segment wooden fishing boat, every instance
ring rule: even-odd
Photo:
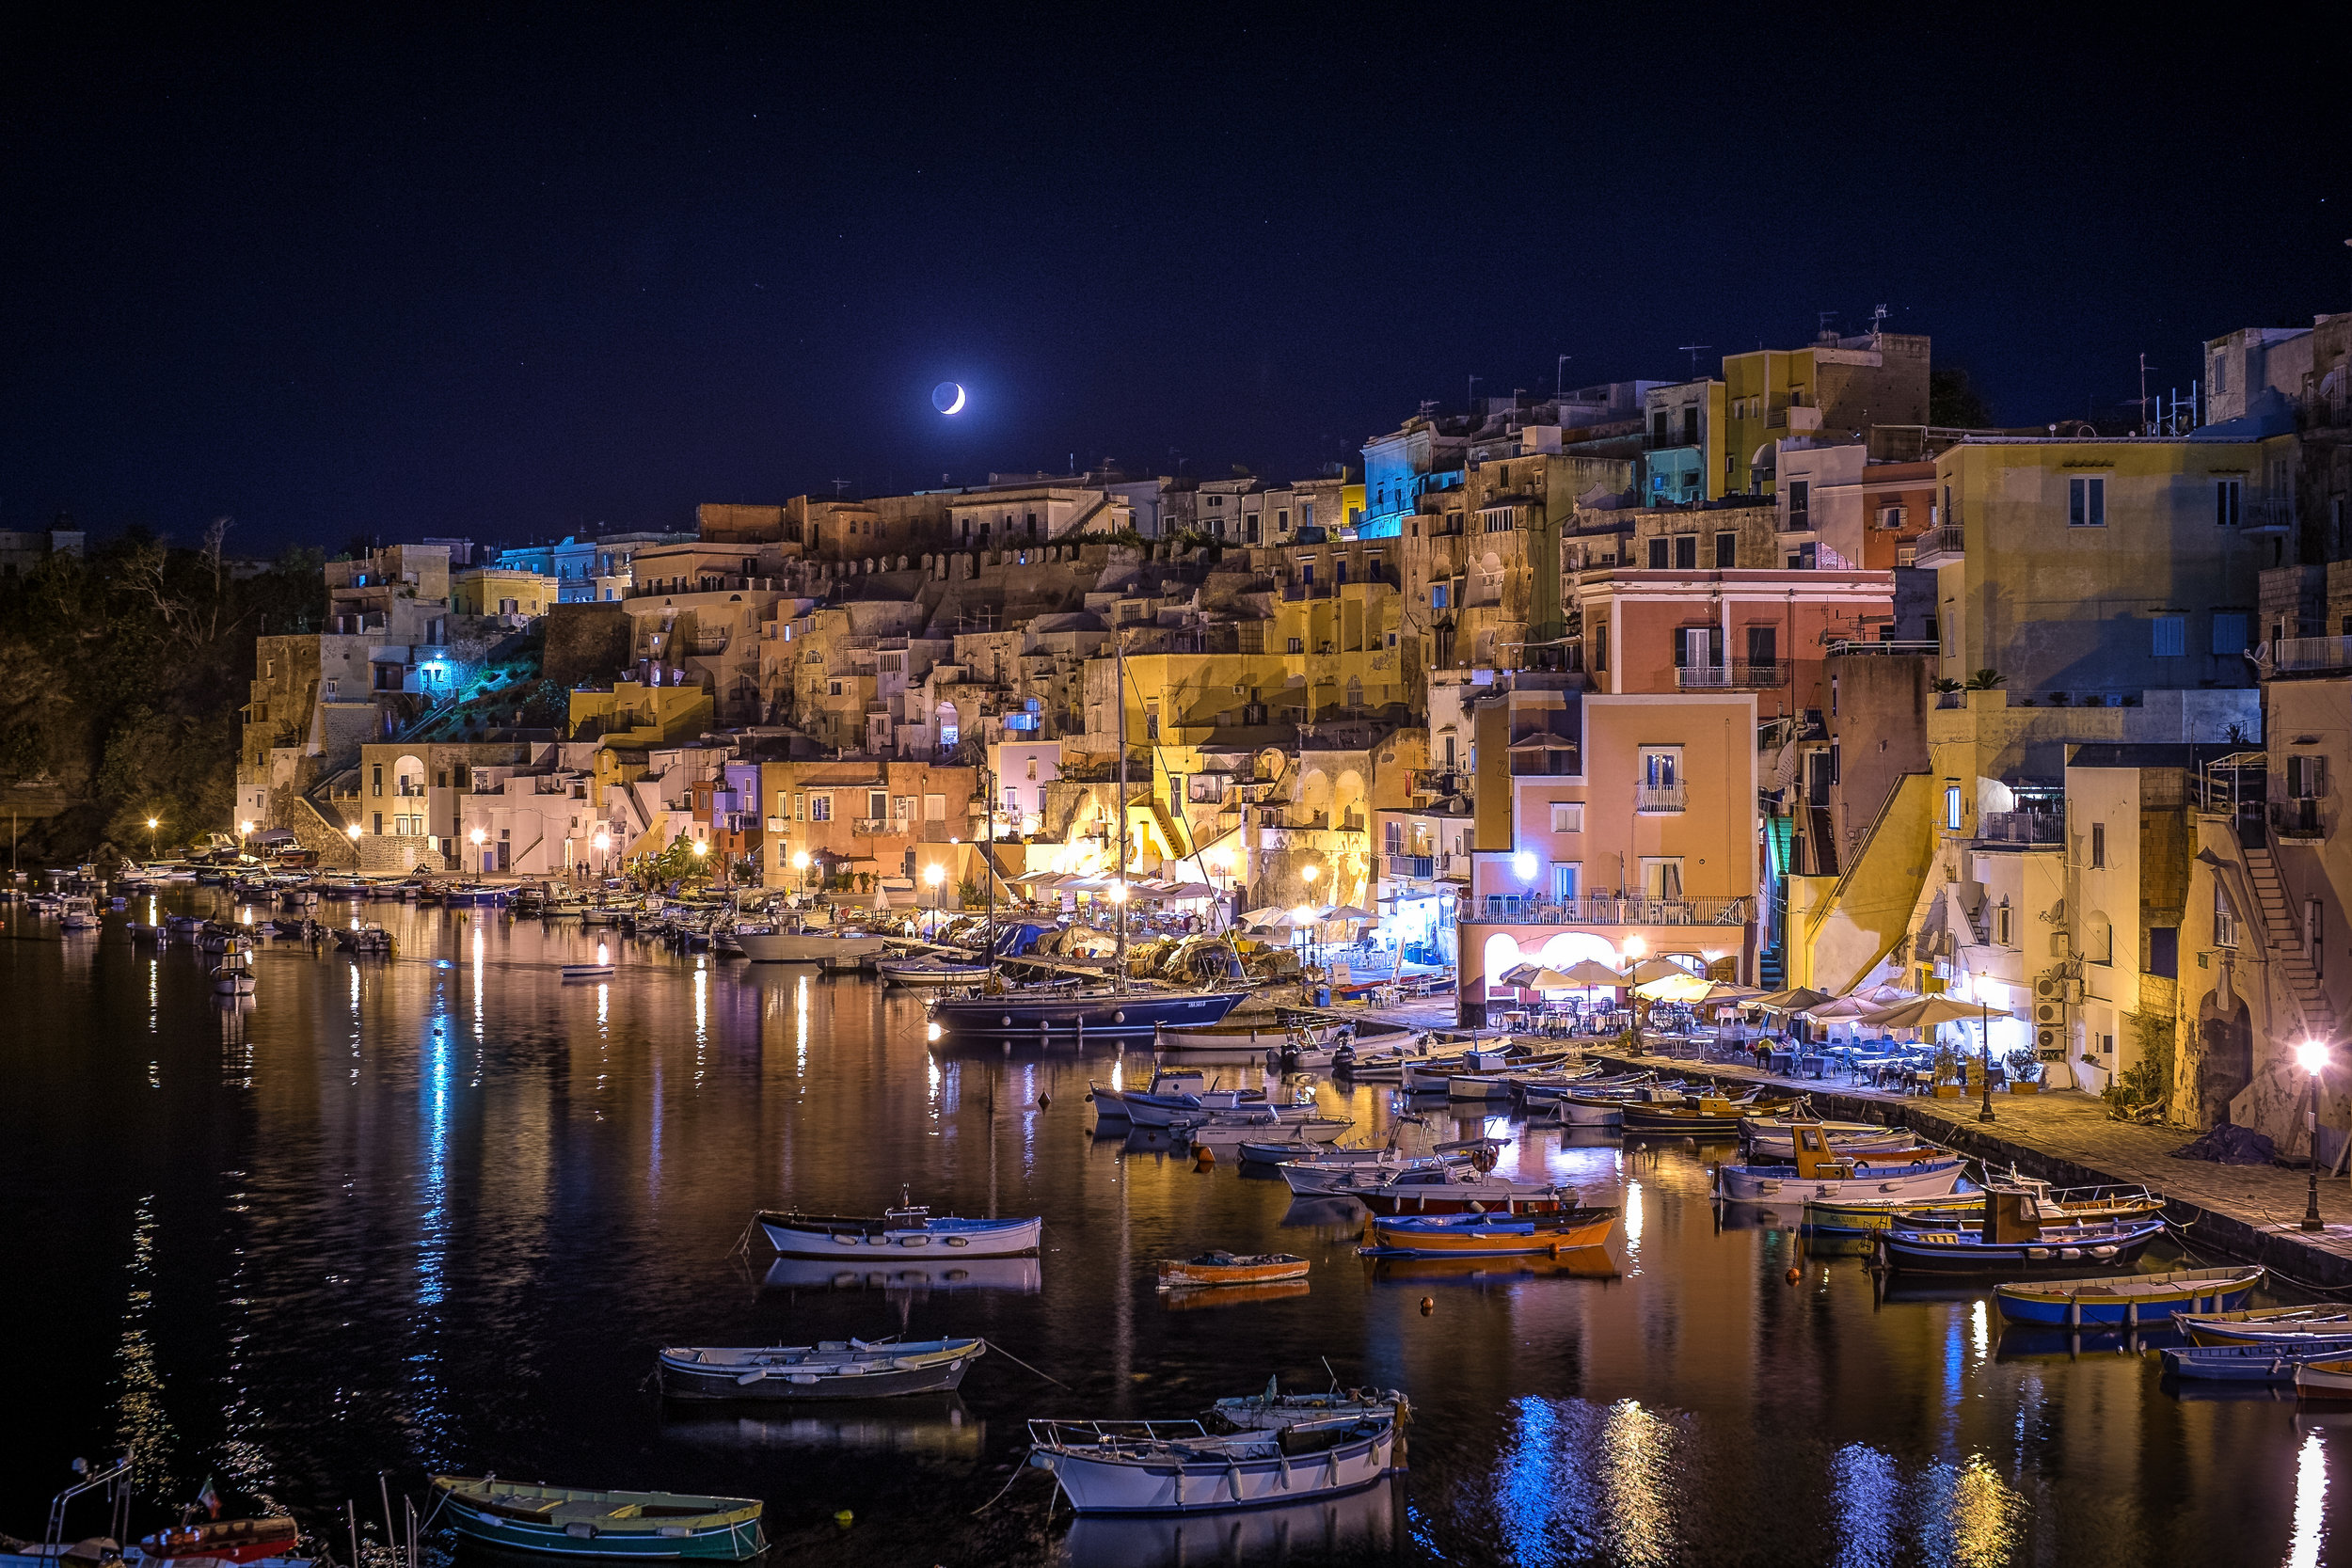
[[[282,1516],[198,1521],[146,1536],[137,1546],[148,1560],[201,1559],[223,1563],[246,1563],[294,1556],[299,1548],[300,1530],[293,1517]]]
[[[839,1216],[762,1211],[755,1218],[779,1255],[789,1257],[852,1259],[896,1267],[895,1259],[912,1255],[949,1255],[969,1258],[1026,1256],[1039,1252],[1042,1218],[971,1219],[931,1215],[926,1207],[912,1206],[889,1210],[882,1216]]]
[[[562,978],[566,981],[611,978],[617,974],[616,966],[611,963],[579,963],[562,965]]]
[[[1375,1215],[1437,1215],[1474,1212],[1492,1212],[1524,1216],[1576,1208],[1573,1195],[1556,1185],[1527,1182],[1442,1164],[1429,1164],[1399,1172],[1385,1180],[1371,1180],[1358,1186],[1350,1180],[1330,1190],[1333,1195],[1353,1196]]]
[[[1545,1214],[1522,1216],[1479,1213],[1404,1217],[1375,1217],[1369,1222],[1367,1254],[1449,1258],[1550,1254],[1603,1244],[1619,1213],[1613,1207],[1570,1209]]]
[[[1898,1150],[1919,1146],[1916,1134],[1908,1129],[1881,1127],[1866,1123],[1826,1121],[1816,1124],[1823,1128],[1832,1150],[1842,1152],[1875,1152]],[[1740,1133],[1750,1159],[1759,1161],[1794,1156],[1793,1128],[1805,1124],[1782,1117],[1743,1117]]]
[[[2338,1355],[2332,1358],[2312,1359],[2299,1363],[2293,1370],[2293,1382],[2299,1397],[2333,1400],[2352,1400],[2352,1356]]]
[[[1163,1053],[1246,1053],[1257,1054],[1304,1044],[1321,1048],[1333,1048],[1340,1039],[1353,1033],[1353,1025],[1263,1022],[1262,1018],[1254,1022],[1200,1026],[1161,1025],[1153,1032],[1153,1048]]]
[[[1286,1132],[1311,1145],[1333,1143],[1355,1124],[1346,1118],[1310,1116],[1294,1119],[1278,1115],[1273,1107],[1251,1111],[1212,1113],[1201,1120],[1172,1123],[1171,1131],[1188,1139],[1194,1147],[1227,1148]]]
[[[2056,1273],[2131,1265],[2165,1229],[2161,1219],[2030,1227],[2020,1233],[2002,1227],[1998,1240],[1991,1234],[1996,1225],[1990,1212],[1982,1228],[1889,1229],[1879,1238],[1879,1255],[1888,1266],[1901,1272],[1959,1275],[2005,1271],[2025,1274]]]
[[[755,1499],[549,1487],[491,1478],[433,1476],[432,1485],[458,1535],[469,1541],[533,1554],[596,1558],[642,1558],[743,1560],[766,1550],[761,1522],[764,1504]]]
[[[1311,1266],[1306,1259],[1284,1253],[1239,1256],[1224,1251],[1211,1251],[1188,1259],[1163,1259],[1157,1266],[1157,1289],[1162,1291],[1185,1288],[1265,1284],[1305,1278]]]
[[[2266,1274],[2261,1266],[2196,1269],[2074,1280],[1999,1284],[1994,1291],[1996,1305],[2007,1321],[2065,1327],[2102,1326],[2139,1327],[2181,1315],[2226,1311],[2243,1303]]]
[[[1983,1195],[1979,1190],[1920,1198],[1805,1198],[1803,1209],[1804,1233],[1824,1236],[1866,1236],[1882,1232],[1898,1224],[1919,1229],[1937,1224],[1958,1224],[1981,1220]]]
[[[2352,1354],[2352,1335],[2343,1338],[2297,1343],[2170,1347],[2162,1352],[2166,1372],[2183,1380],[2292,1386],[2296,1369],[2305,1362],[2329,1360]]]
[[[659,1370],[662,1393],[673,1398],[699,1400],[829,1400],[893,1397],[950,1391],[958,1387],[970,1365],[986,1351],[984,1339],[966,1338],[918,1341],[846,1339],[818,1341],[815,1346],[750,1348],[695,1347],[666,1348],[660,1352]]]
[[[2241,1344],[2291,1344],[2296,1341],[2319,1341],[2340,1337],[2352,1341],[2352,1309],[2333,1304],[2293,1306],[2253,1309],[2218,1307],[2176,1314],[2175,1324],[2198,1345],[2216,1346]]]
[[[1200,1122],[1220,1113],[1263,1116],[1271,1126],[1307,1122],[1317,1117],[1317,1106],[1311,1096],[1285,1102],[1272,1101],[1262,1091],[1208,1089],[1191,1093],[1163,1095],[1127,1091],[1117,1096],[1130,1123],[1138,1128],[1169,1128]],[[1097,1089],[1098,1115],[1106,1098]]]
[[[974,961],[967,962],[936,958],[882,958],[876,963],[876,970],[887,983],[909,989],[924,989],[959,985],[977,985],[986,978],[989,967],[985,962]]]
[[[1792,1107],[1793,1101],[1785,1099],[1768,1102],[1755,1096],[1731,1101],[1717,1095],[1705,1095],[1678,1103],[1631,1101],[1626,1106],[1620,1124],[1627,1135],[1736,1138],[1742,1119],[1757,1114],[1779,1114]]]
[[[1293,1421],[1274,1429],[1213,1435],[1201,1421],[1104,1421],[1033,1420],[1028,1423],[1031,1465],[1054,1473],[1064,1496],[1078,1513],[1200,1513],[1309,1500],[1369,1487],[1390,1472],[1398,1426],[1392,1417],[1347,1415]]]
[[[1223,1431],[1278,1431],[1304,1420],[1320,1420],[1344,1416],[1397,1418],[1409,1414],[1407,1398],[1398,1389],[1333,1388],[1324,1393],[1281,1394],[1278,1378],[1270,1378],[1266,1388],[1259,1394],[1217,1399],[1205,1417],[1210,1425]]]
[[[1916,1197],[1949,1195],[1964,1173],[1962,1160],[1947,1151],[1928,1148],[1857,1155],[1841,1154],[1831,1149],[1818,1124],[1800,1124],[1794,1129],[1795,1155],[1789,1164],[1726,1164],[1714,1168],[1718,1195],[1732,1201],[1748,1202],[1810,1197],[1832,1200],[1859,1197]]]

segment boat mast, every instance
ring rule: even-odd
[[[1115,900],[1117,990],[1124,991],[1127,986],[1127,847],[1128,839],[1127,797],[1128,770],[1124,666],[1124,627],[1115,633],[1116,702],[1118,752],[1117,813],[1118,847],[1117,886]]]
[[[990,975],[993,979],[995,959],[996,933],[994,889],[993,837],[994,806],[993,774],[984,759],[979,765],[979,775],[987,816],[985,854],[986,863],[987,907],[986,945]]]

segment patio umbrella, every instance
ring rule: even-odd
[[[1978,1022],[1989,1018],[1989,1006],[1961,1002],[1946,996],[1929,996],[1907,1001],[1860,1015],[1860,1021],[1873,1026],[1888,1029],[1930,1028],[1951,1022]]]
[[[1567,978],[1574,986],[1586,988],[1621,987],[1626,983],[1624,975],[1606,965],[1588,958],[1569,967],[1565,973]]]
[[[1692,1000],[1707,990],[1710,983],[1676,968],[1672,973],[1637,984],[1633,994],[1647,1000],[1683,1002]]]
[[[1632,971],[1632,982],[1637,986],[1653,981],[1673,977],[1692,978],[1691,972],[1683,966],[1664,958],[1653,958],[1639,963]]]
[[[1531,962],[1523,962],[1505,971],[1497,977],[1497,983],[1507,986],[1523,987],[1532,985],[1537,975],[1546,972],[1541,965]]]
[[[1324,918],[1338,922],[1359,922],[1375,920],[1379,917],[1375,913],[1351,905],[1334,907]]]
[[[1797,1013],[1830,1003],[1835,999],[1827,993],[1804,986],[1759,996],[1754,999],[1754,1005],[1766,1011]]]
[[[1250,927],[1279,925],[1287,916],[1288,911],[1278,907],[1268,906],[1246,912],[1243,918],[1244,924]]]
[[[1548,991],[1578,989],[1578,983],[1568,975],[1548,967],[1542,967],[1525,983],[1536,990]]]
[[[1859,996],[1847,996],[1828,1000],[1822,1003],[1792,1009],[1807,1018],[1820,1021],[1858,1020],[1880,1009],[1873,1004]]]

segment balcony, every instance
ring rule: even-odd
[[[1963,529],[1958,524],[1945,524],[1923,531],[1916,539],[1914,565],[1923,568],[1960,562],[1964,559]]]
[[[852,823],[852,832],[854,836],[865,837],[893,836],[904,830],[894,828],[888,818],[867,817],[855,819]]]
[[[1776,689],[1788,685],[1790,678],[1790,662],[1776,661],[1737,662],[1720,665],[1682,666],[1676,669],[1677,688],[1680,690],[1731,689],[1736,690]]]
[[[2062,813],[2019,812],[1988,812],[1980,815],[1976,839],[1980,842],[2038,846],[2062,844],[2064,839],[2064,818]]]
[[[1592,897],[1555,902],[1506,895],[1487,895],[1475,911],[1464,910],[1462,919],[1482,924],[1599,927],[1745,926],[1751,918],[1751,900],[1745,896],[1659,897]]]
[[[2278,840],[2295,842],[2321,842],[2328,835],[2319,798],[2305,796],[2282,800],[2273,800],[2267,804],[2271,835]]]
[[[2352,672],[2352,637],[2325,636],[2283,639],[2262,644],[2255,651],[2256,660],[2271,674]]]
[[[1413,769],[1409,775],[1408,786],[1411,793],[1418,796],[1449,797],[1461,793],[1468,776],[1460,769],[1449,768]]]
[[[2243,508],[2241,531],[2248,536],[2263,535],[2266,536],[2284,535],[2292,530],[2294,523],[2294,509],[2291,501],[2283,497],[2247,501]]]
[[[400,799],[425,799],[428,791],[423,785],[402,783],[395,786],[394,796]]]
[[[1436,857],[1427,854],[1416,855],[1391,853],[1387,856],[1388,875],[1393,878],[1425,881],[1431,879],[1435,873]]]
[[[1635,792],[1635,810],[1638,815],[1677,815],[1687,810],[1686,786],[1677,784],[1669,785],[1638,785]]]

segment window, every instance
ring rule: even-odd
[[[2238,924],[2236,914],[2223,888],[2217,881],[2215,886],[2214,925],[2214,941],[2217,946],[2235,949],[2238,945]]]
[[[1639,863],[1642,879],[1643,895],[1646,898],[1659,900],[1678,899],[1683,896],[1682,856],[1670,857],[1642,857]]]
[[[1753,626],[1746,628],[1746,649],[1748,662],[1753,665],[1767,666],[1776,663],[1777,627],[1770,626]]]
[[[795,820],[807,820],[807,799],[805,795],[796,793],[793,797],[793,816]]]
[[[1809,481],[1796,480],[1788,485],[1788,526],[1793,530],[1809,529]]]
[[[1292,637],[1287,641],[1287,651],[1292,654],[1298,654],[1303,653],[1304,646],[1303,638]]]
[[[2069,480],[2069,524],[2073,527],[2104,527],[2105,523],[2105,477],[2076,477]]]
[[[1669,557],[1669,541],[1662,537],[1654,537],[1647,542],[1648,568],[1652,570],[1667,570]]]
[[[1946,785],[1944,800],[1944,827],[1950,832],[1960,832],[1963,825],[1963,807],[1961,788],[1956,783]]]
[[[1604,623],[1592,627],[1589,638],[1592,654],[1592,667],[1596,673],[1608,670],[1609,626]]]
[[[1899,504],[1878,508],[1877,517],[1879,528],[1887,531],[1899,531],[1905,525],[1906,508]]]
[[[1715,534],[1714,566],[1718,569],[1730,569],[1736,567],[1737,556],[1737,536],[1735,532],[1724,531]]]
[[[1674,541],[1675,568],[1678,570],[1695,569],[1697,562],[1697,540],[1694,534],[1677,535]]]
[[[870,819],[881,820],[885,817],[888,810],[888,797],[886,791],[869,791],[867,816]]]
[[[2217,481],[2215,490],[2216,504],[2215,522],[2221,527],[2235,527],[2241,523],[2243,481],[2235,477]]]
[[[2095,822],[2090,825],[2090,867],[2093,869],[2104,869],[2106,865],[2106,829],[2104,823]]]
[[[2004,898],[1994,909],[1993,925],[1994,944],[2004,947],[2014,946],[2012,937],[2012,911],[2008,899]]]
[[[2150,927],[2148,933],[2148,956],[2147,972],[2152,974],[2178,978],[2178,927]]]
[[[1669,790],[1676,788],[1679,783],[1679,748],[1645,748],[1641,754],[1641,785],[1645,789]]]
[[[2153,640],[2153,656],[2158,657],[2177,657],[2185,655],[2185,616],[2177,614],[2160,614],[2152,617]]]
[[[1433,610],[1442,610],[1448,607],[1449,585],[1445,583],[1434,584],[1431,591],[1431,602]]]
[[[2211,652],[2217,656],[2243,655],[2248,645],[2248,616],[2242,612],[2217,611],[2212,615],[2211,637]]]
[[[381,764],[372,765],[372,795],[378,797],[382,796],[383,771]]]
[[[1699,443],[1700,417],[1699,410],[1695,404],[1687,404],[1682,408],[1682,445],[1694,446]]]
[[[2320,753],[2291,753],[2287,760],[2286,784],[2288,797],[2295,800],[2316,800],[2326,793],[2324,784],[2325,757]]]
[[[832,797],[828,794],[813,794],[809,799],[809,820],[813,822],[824,822],[832,819]]]
[[[1551,807],[1551,832],[1581,832],[1583,829],[1583,802],[1554,802]]]
[[[1662,408],[1654,412],[1652,419],[1652,438],[1653,446],[1661,448],[1667,445],[1669,414]]]
[[[1572,902],[1578,898],[1581,871],[1581,863],[1553,863],[1551,866],[1551,894],[1553,902],[1563,904]]]

